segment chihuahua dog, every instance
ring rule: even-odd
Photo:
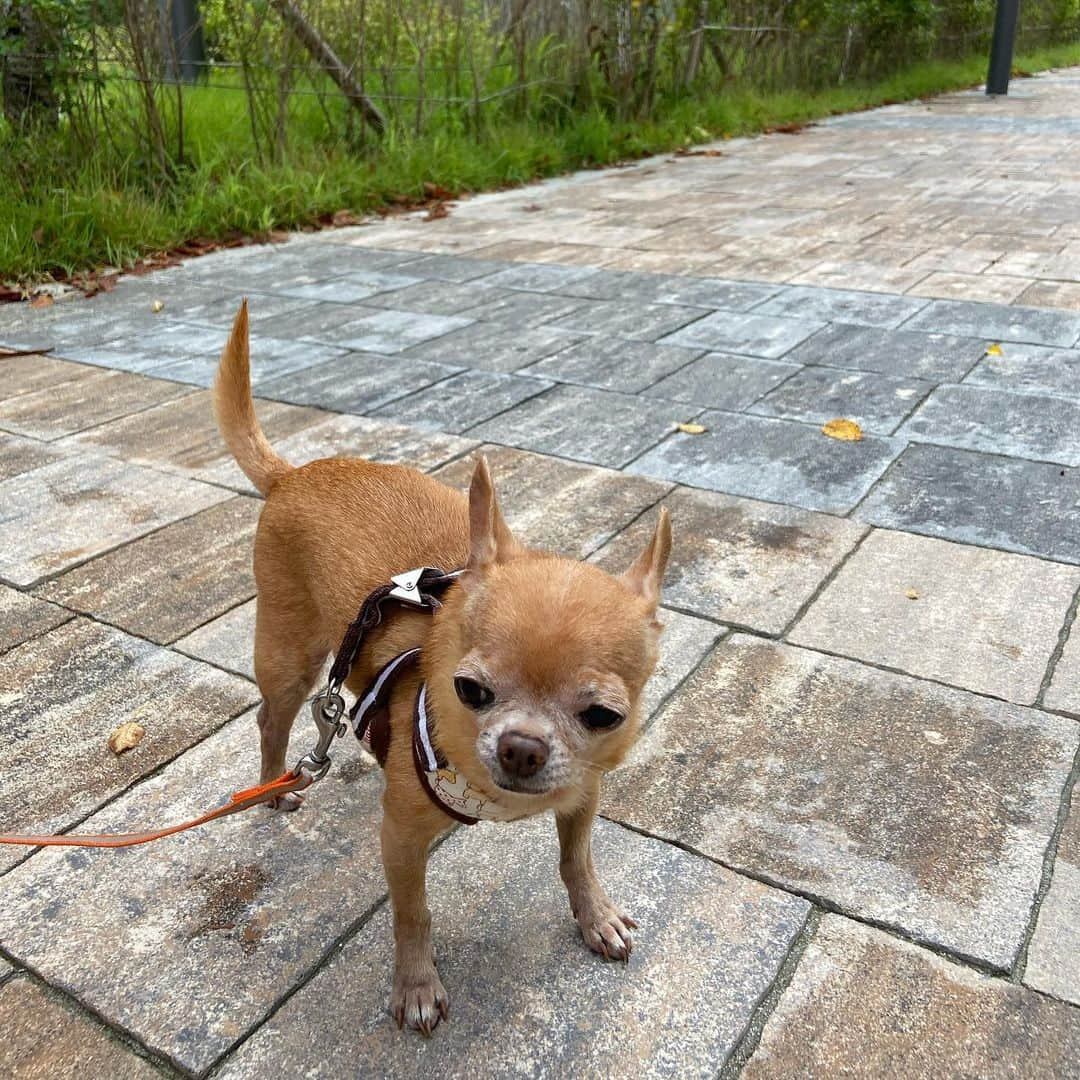
[[[394,684],[389,700],[381,849],[393,910],[395,961],[391,1006],[396,1021],[428,1035],[448,1013],[448,999],[434,963],[424,879],[430,844],[457,818],[426,791],[413,745],[419,694],[425,705],[426,734],[441,763],[435,784],[452,775],[465,800],[503,821],[554,810],[560,846],[560,873],[586,944],[607,959],[628,959],[635,923],[610,900],[593,871],[590,840],[602,776],[622,761],[639,730],[642,690],[656,663],[660,625],[656,618],[661,582],[672,544],[669,519],[662,509],[650,543],[620,578],[591,565],[528,548],[514,538],[501,513],[485,459],[477,458],[468,497],[411,468],[347,458],[324,459],[293,468],[273,451],[258,424],[250,388],[247,302],[243,303],[224,349],[214,389],[215,414],[226,444],[251,482],[266,498],[254,544],[257,608],[254,657],[260,704],[261,783],[283,773],[291,725],[363,599],[390,577],[415,567],[466,568],[433,615],[403,607],[389,615],[367,641],[346,685],[356,694],[394,656],[420,646],[419,668]],[[300,795],[290,795],[285,809],[299,805]]]

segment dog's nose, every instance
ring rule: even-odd
[[[507,774],[523,778],[531,777],[540,771],[547,762],[549,755],[549,748],[546,742],[536,737],[510,730],[505,732],[499,737],[497,748],[499,762]]]

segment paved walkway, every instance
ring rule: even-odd
[[[486,443],[513,524],[532,542],[621,567],[662,501],[676,524],[664,661],[651,694],[652,721],[632,761],[608,783],[596,852],[602,878],[642,925],[630,968],[602,965],[581,946],[560,888],[551,823],[458,830],[434,854],[431,889],[442,974],[453,997],[453,1020],[430,1042],[399,1036],[384,1013],[392,948],[375,832],[379,772],[343,745],[334,770],[299,815],[257,814],[129,853],[0,852],[0,1073],[18,1076],[268,1075],[481,1076],[1053,1076],[1080,1076],[1080,806],[1069,816],[1080,738],[1080,643],[1072,636],[1080,573],[1080,71],[1019,82],[1005,102],[968,94],[858,114],[809,129],[463,202],[445,220],[402,219],[223,253],[46,310],[0,308],[0,344],[55,353],[0,360],[0,829],[119,829],[188,815],[256,776],[250,542],[260,504],[218,443],[205,387],[241,294],[251,297],[259,409],[273,444],[294,461],[342,451],[414,463],[462,486],[472,449]],[[104,744],[123,719],[144,723],[144,742],[117,760]],[[866,438],[838,443],[819,430],[832,417],[856,419]]]

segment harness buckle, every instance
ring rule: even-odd
[[[342,720],[345,710],[345,702],[341,695],[331,688],[328,689],[311,701],[311,714],[319,734],[315,747],[298,762],[294,771],[298,773],[303,769],[312,775],[312,782],[322,779],[329,770],[332,763],[328,751],[333,739],[344,734],[348,725]]]
[[[389,597],[419,608],[425,608],[430,607],[430,598],[421,591],[421,582],[425,574],[441,574],[440,571],[427,567],[419,567],[390,577],[391,582],[395,587],[388,593]]]

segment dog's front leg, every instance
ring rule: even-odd
[[[567,889],[571,909],[580,927],[584,939],[591,949],[608,959],[628,961],[632,948],[632,936],[630,931],[638,925],[612,903],[595,874],[591,856],[591,835],[599,796],[598,785],[593,787],[584,803],[572,813],[556,815],[560,846],[560,874]]]
[[[449,1001],[435,967],[431,936],[431,917],[426,902],[426,869],[430,844],[439,831],[438,827],[427,827],[423,820],[402,821],[387,811],[383,819],[381,834],[382,857],[388,882],[393,913],[395,945],[395,967],[390,1007],[399,1028],[406,1024],[428,1037],[442,1019],[447,1019]]]

